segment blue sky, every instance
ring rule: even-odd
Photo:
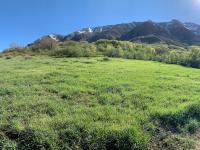
[[[200,0],[0,0],[0,50],[1,50],[7,47],[12,43],[16,43],[24,45],[33,41],[41,36],[46,35],[51,33],[66,34],[80,29],[84,27],[89,27],[135,21],[153,20],[154,21],[168,21],[172,19],[178,19],[182,21],[188,21],[195,22],[200,24]]]

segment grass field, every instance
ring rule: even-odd
[[[117,149],[121,150],[138,149],[175,149],[188,149],[194,147],[193,135],[198,130],[200,119],[200,70],[173,65],[169,65],[155,62],[131,60],[119,59],[87,58],[54,58],[40,56],[27,59],[23,57],[15,57],[11,59],[0,58],[0,147],[6,149],[82,149],[86,150]]]

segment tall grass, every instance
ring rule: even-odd
[[[118,149],[122,150],[133,149],[148,149],[149,144],[153,145],[157,144],[155,138],[160,140],[162,144],[162,149],[171,147],[175,149],[181,148],[189,149],[191,145],[186,138],[185,134],[193,135],[199,127],[200,117],[199,119],[200,109],[199,97],[200,85],[200,70],[173,65],[169,65],[155,62],[131,60],[117,58],[105,59],[101,57],[91,58],[55,58],[44,56],[32,56],[30,60],[20,56],[9,59],[0,58],[0,147],[3,149],[81,149],[85,150],[96,149]],[[177,143],[172,146],[173,140],[169,140],[172,135],[176,135],[176,139]]]

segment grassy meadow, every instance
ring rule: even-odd
[[[0,58],[0,148],[7,150],[22,149],[27,150],[31,149],[84,150],[104,150],[159,149],[194,149],[195,143],[195,134],[199,127],[200,119],[200,70],[191,68],[148,61],[130,60],[118,58],[105,58],[101,57],[87,58],[54,58],[46,56],[35,56],[27,59],[21,56],[17,56],[10,59]]]

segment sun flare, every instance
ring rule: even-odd
[[[198,6],[200,6],[200,0],[193,0],[194,4]]]

